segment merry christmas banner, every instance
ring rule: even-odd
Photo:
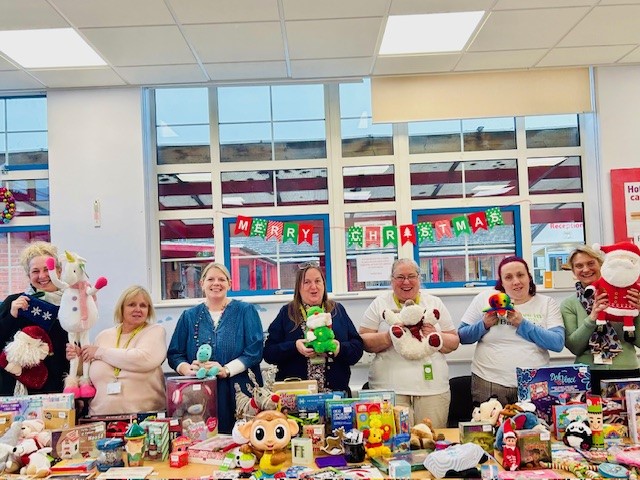
[[[472,234],[481,229],[487,230],[499,225],[505,225],[502,213],[497,206],[484,211],[464,214],[448,219],[437,220],[433,222],[421,222],[416,224],[394,225],[367,225],[363,226],[353,225],[347,229],[347,245],[362,247],[385,247],[389,245],[397,246],[399,242],[403,245],[409,242],[414,245],[427,241],[435,242],[447,237],[457,237],[463,234]],[[242,216],[238,216],[236,220],[235,234],[259,237],[269,240],[273,238],[282,243],[289,241],[298,244],[307,243],[312,244],[314,229],[314,225],[305,223],[285,222]]]

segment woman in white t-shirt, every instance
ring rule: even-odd
[[[498,280],[494,291],[490,290],[482,292],[475,297],[463,316],[458,332],[462,344],[477,344],[471,368],[472,376],[472,396],[474,402],[482,402],[493,396],[503,404],[515,403],[518,399],[517,390],[516,367],[534,368],[549,365],[549,350],[560,352],[564,347],[564,327],[559,307],[555,301],[550,297],[536,293],[536,287],[526,262],[520,257],[512,256],[503,259],[498,268]],[[502,319],[494,312],[483,312],[489,305],[488,298],[497,291],[507,293],[515,309],[507,312],[506,319]]]
[[[446,428],[450,401],[449,376],[447,363],[444,354],[456,350],[459,345],[459,339],[448,310],[440,299],[420,289],[420,269],[414,260],[405,258],[396,260],[393,265],[391,275],[392,291],[383,292],[369,306],[360,325],[359,332],[364,342],[365,350],[376,354],[369,371],[369,388],[374,389],[391,389],[396,391],[396,404],[411,406],[415,423],[419,423],[426,417],[430,418],[434,428]],[[400,309],[408,299],[425,308],[438,310],[439,318],[435,326],[425,323],[421,329],[423,338],[436,331],[442,335],[443,347],[428,358],[420,360],[409,360],[400,355],[392,345],[388,324],[383,318],[382,314],[385,309]]]

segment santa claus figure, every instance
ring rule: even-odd
[[[601,278],[593,282],[585,291],[586,296],[607,292],[608,305],[605,309],[598,312],[596,324],[602,333],[607,320],[617,322],[623,322],[624,337],[628,342],[633,342],[635,335],[634,319],[640,314],[637,306],[632,304],[627,296],[628,290],[633,289],[640,290],[640,284],[638,280],[640,276],[640,248],[631,242],[621,242],[608,246],[603,246],[599,249],[606,254],[601,269]],[[594,245],[596,251],[598,246]]]
[[[7,344],[5,348],[0,354],[0,367],[4,369],[16,377],[17,380],[27,388],[32,389],[37,389],[42,388],[48,377],[48,370],[43,361],[48,355],[52,354],[53,347],[49,336],[43,328],[36,326],[28,326],[17,332],[14,336],[13,340]]]
[[[512,423],[510,419],[506,419],[504,424],[503,445],[503,466],[505,470],[513,471],[519,468],[521,457],[520,452],[517,446],[517,437],[513,429]]]

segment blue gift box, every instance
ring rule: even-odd
[[[538,415],[550,424],[552,423],[552,406],[572,402],[584,402],[586,398],[586,392],[590,391],[591,385],[589,367],[584,364],[570,364],[572,365],[554,366],[535,368],[516,368],[519,400],[530,400],[536,407]]]

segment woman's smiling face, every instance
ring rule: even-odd
[[[572,258],[572,271],[577,280],[581,282],[584,287],[589,285],[600,278],[601,272],[600,264],[598,260],[583,252],[579,252]]]
[[[36,256],[31,259],[29,263],[29,274],[28,274],[30,282],[36,289],[47,292],[56,292],[58,289],[51,281],[48,268],[46,267],[47,256]]]
[[[408,300],[415,300],[419,293],[420,287],[420,277],[414,265],[410,263],[399,263],[396,267],[392,274],[392,287],[395,295],[402,304]]]

